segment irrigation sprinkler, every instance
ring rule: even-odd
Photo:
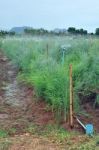
[[[68,48],[72,47],[70,46],[72,45],[63,45],[61,46],[62,58],[62,65],[64,65],[65,55],[66,51],[67,53]]]
[[[49,46],[47,42],[46,49],[46,54],[47,66],[48,64],[49,52]]]
[[[49,45],[47,43],[46,48],[46,54],[48,60],[49,50]]]
[[[82,126],[86,133],[88,135],[92,136],[94,131],[94,128],[92,124],[88,124],[84,125],[78,118],[79,117],[75,117],[78,123]]]
[[[61,46],[62,56],[62,65],[64,65],[65,54],[66,48],[65,46]]]

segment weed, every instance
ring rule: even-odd
[[[15,134],[17,130],[16,128],[11,128],[8,130],[8,134],[11,135]]]
[[[10,140],[5,139],[5,141],[0,141],[0,150],[9,150],[9,148],[12,143]]]
[[[0,138],[4,138],[8,136],[8,132],[4,130],[1,130],[0,128]]]

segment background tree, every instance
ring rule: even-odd
[[[9,32],[8,31],[0,30],[0,36],[5,36],[9,34]]]
[[[87,30],[81,29],[79,30],[81,35],[86,35],[87,34]]]
[[[98,35],[99,35],[99,28],[96,28],[95,34]]]
[[[87,33],[87,30],[85,30],[81,28],[82,29],[77,29],[74,27],[69,27],[67,31],[70,33],[75,34],[87,35],[88,31]]]
[[[48,33],[48,31],[42,28],[38,29],[31,28],[28,28],[24,29],[25,34],[34,35],[43,35]]]
[[[69,27],[67,31],[70,33],[76,33],[76,31],[75,27]]]

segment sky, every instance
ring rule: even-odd
[[[11,29],[12,27],[19,26],[29,26],[35,28],[41,28],[41,27],[46,29],[51,30],[55,28],[67,28],[72,26],[78,28],[82,28],[86,29],[90,32],[94,32],[97,27],[99,27],[99,0],[0,0],[0,29]]]

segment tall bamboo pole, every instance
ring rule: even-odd
[[[47,43],[46,47],[46,51],[47,61],[48,59],[49,51],[49,47]]]
[[[70,64],[70,127],[73,128],[73,85],[72,72],[72,64]]]

